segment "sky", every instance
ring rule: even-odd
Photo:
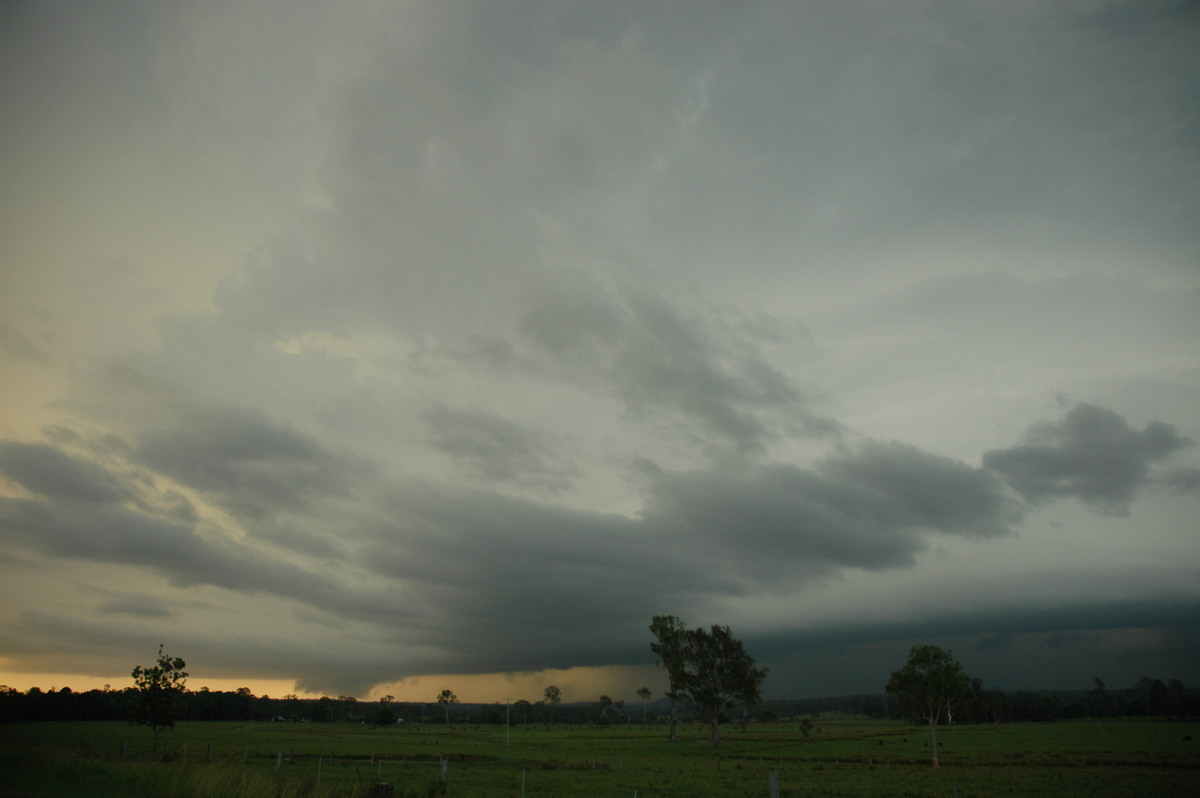
[[[128,686],[133,665],[152,663],[159,644],[187,661],[191,687],[431,701],[445,687],[469,703],[537,698],[552,683],[572,702],[667,688],[649,648],[652,615],[729,626],[768,674],[766,699],[878,692],[915,643],[946,645],[991,690],[1125,688],[1143,676],[1200,683],[1200,7],[1190,2],[571,2],[567,0],[163,3],[33,1],[0,6],[0,683],[19,688]]]

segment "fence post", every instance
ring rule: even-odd
[[[282,755],[282,751],[277,751],[277,760],[275,772],[280,774],[282,767],[282,762],[283,758]]]
[[[443,756],[439,754],[439,763],[440,781],[443,785],[446,784],[447,780],[448,760]]]
[[[768,777],[769,794],[770,798],[779,798],[778,772],[773,770],[769,772]]]

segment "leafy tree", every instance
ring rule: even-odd
[[[448,726],[449,723],[449,709],[451,704],[458,703],[459,699],[450,689],[444,689],[437,695],[437,702],[443,706],[445,714],[445,721]]]
[[[521,719],[521,723],[524,724],[528,722],[529,712],[533,705],[526,699],[519,699],[512,705],[514,709],[516,709]]]
[[[932,764],[935,768],[940,767],[938,754],[937,727],[943,716],[949,718],[954,706],[963,702],[969,693],[969,678],[950,650],[927,644],[912,646],[905,666],[892,673],[885,691],[896,696],[907,717],[912,721],[922,720],[929,724],[931,736]]]
[[[658,657],[656,664],[667,670],[669,688],[666,694],[670,701],[670,716],[669,741],[679,741],[676,730],[677,716],[677,701],[685,697],[683,693],[685,674],[683,651],[684,639],[687,633],[686,624],[675,615],[655,615],[649,628],[655,639],[650,645],[651,651]]]
[[[149,725],[152,731],[154,751],[158,748],[159,731],[166,728],[173,728],[188,674],[184,669],[187,665],[182,658],[166,655],[160,643],[156,662],[152,667],[135,666],[132,671],[134,687],[138,694],[138,700],[132,719],[137,725]]]
[[[557,686],[551,685],[546,687],[543,694],[545,703],[551,707],[552,718],[557,711],[557,705],[561,703],[562,697],[560,689]]]
[[[720,719],[723,711],[735,703],[758,703],[760,685],[768,672],[766,668],[756,668],[754,659],[745,651],[742,643],[733,637],[728,626],[712,625],[709,630],[699,628],[685,632],[681,649],[683,665],[682,682],[680,686],[692,704],[699,718],[709,723],[713,748],[718,747],[720,742]]]
[[[652,692],[646,687],[642,687],[637,690],[637,695],[643,702],[643,723],[646,724],[646,705],[652,696]]]

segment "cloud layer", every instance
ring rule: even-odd
[[[341,10],[310,2],[170,10],[148,3],[110,9],[72,2],[4,10],[0,90],[13,118],[0,143],[13,157],[2,189],[12,266],[0,302],[6,417],[0,425],[0,565],[4,570],[0,673],[127,674],[129,656],[162,640],[216,678],[286,679],[311,692],[357,693],[432,674],[487,674],[648,665],[648,618],[667,611],[695,623],[730,623],[772,669],[771,696],[877,689],[914,638],[951,641],[1002,687],[1086,685],[1091,662],[1111,684],[1133,675],[1200,676],[1181,630],[1194,621],[1200,388],[1196,111],[1197,16],[1171,4],[919,8],[851,2],[794,8],[771,3],[383,3]]]

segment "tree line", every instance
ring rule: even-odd
[[[1178,679],[1143,678],[1131,686],[1107,689],[1099,700],[1090,690],[1018,691],[987,690],[975,679],[971,697],[953,720],[955,724],[1038,722],[1086,718],[1145,717],[1169,719],[1200,717],[1200,689],[1184,687]],[[445,722],[442,707],[435,702],[396,702],[368,701],[346,696],[311,698],[256,696],[247,687],[232,691],[213,691],[204,688],[184,692],[178,718],[191,721],[270,721],[278,718],[296,722],[377,722],[384,708],[394,723],[401,719],[409,723]],[[0,684],[0,722],[47,720],[129,720],[139,699],[134,687],[73,691],[71,687],[19,690]],[[603,695],[594,700],[551,707],[542,701],[517,700],[511,705],[509,720],[514,725],[539,724],[618,724],[669,723],[669,711],[660,703],[662,697],[649,704],[648,715],[644,715],[642,702],[612,700],[606,717],[601,711]],[[881,693],[797,699],[767,699],[750,711],[751,722],[777,723],[799,718],[835,714],[901,720],[904,715],[896,699]],[[504,725],[506,718],[506,704],[457,704],[451,720],[456,723],[475,725]],[[677,720],[698,720],[685,704]],[[738,713],[726,713],[724,720],[739,720]]]
[[[641,707],[605,695],[592,702],[563,704],[560,688],[547,686],[540,701],[518,700],[510,704],[461,704],[449,688],[426,702],[396,702],[390,695],[371,702],[347,696],[313,698],[256,696],[246,687],[232,691],[188,690],[183,659],[166,655],[160,647],[155,665],[133,668],[134,685],[118,689],[109,687],[77,692],[68,687],[20,691],[0,684],[0,722],[43,720],[133,720],[157,730],[171,726],[175,718],[202,721],[283,721],[321,723],[359,722],[375,724],[450,722],[477,725],[584,723],[600,725],[663,722],[671,739],[677,739],[676,724],[685,719],[708,724],[713,744],[718,744],[722,722],[778,722],[825,713],[846,713],[870,717],[929,721],[905,701],[899,681],[881,694],[761,702],[760,690],[768,669],[760,667],[725,626],[690,629],[676,616],[663,615],[652,618],[650,648],[668,677],[668,691],[649,711],[651,692],[646,686],[636,691]],[[936,711],[937,722],[975,724],[1137,716],[1169,719],[1200,716],[1200,690],[1186,688],[1179,679],[1144,677],[1128,688],[1109,689],[1099,677],[1092,678],[1091,688],[1074,691],[1005,691],[985,689],[981,679],[968,677],[945,651],[954,669],[951,704]],[[936,647],[915,645],[907,667],[919,652],[935,653]]]

